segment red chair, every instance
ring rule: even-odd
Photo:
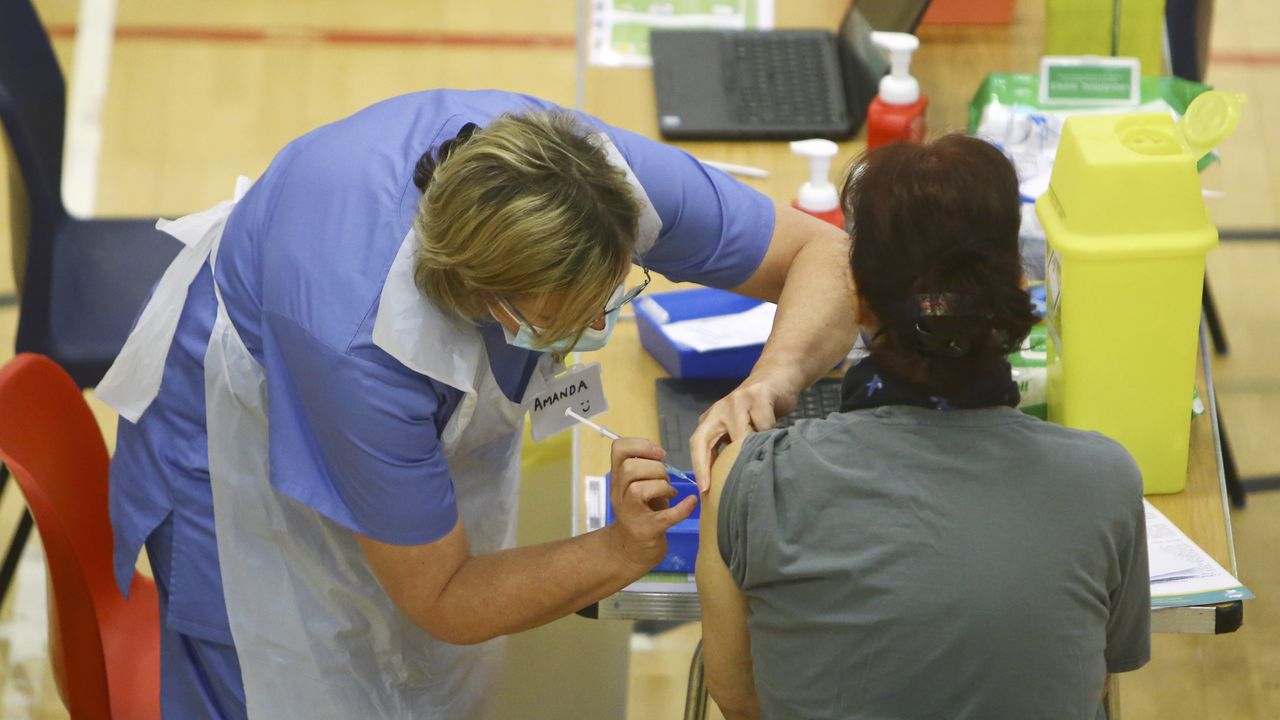
[[[0,369],[0,459],[11,471],[25,497],[44,546],[49,577],[49,652],[59,694],[74,720],[147,720],[160,718],[159,609],[154,581],[139,574],[134,577],[128,601],[121,597],[112,575],[112,536],[108,515],[108,454],[96,421],[76,384],[64,370],[45,356],[23,353]]]

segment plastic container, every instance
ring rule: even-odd
[[[909,74],[911,55],[919,46],[919,40],[912,34],[876,31],[871,33],[872,43],[890,57],[891,72],[880,80],[879,91],[869,107],[867,115],[867,148],[872,149],[895,142],[923,142],[926,131],[925,114],[929,100],[920,90],[918,81]]]
[[[699,353],[675,342],[663,331],[662,326],[671,322],[743,312],[762,303],[721,289],[700,288],[659,293],[642,296],[634,303],[637,326],[641,344],[663,367],[672,376],[678,378],[746,378],[762,353],[764,343]]]
[[[668,546],[667,551],[662,561],[653,568],[653,572],[684,573],[694,573],[698,546],[701,501],[697,502],[690,517],[669,528],[666,534]],[[696,483],[690,483],[669,473],[668,478],[677,491],[677,495],[669,501],[671,506],[677,505],[688,496],[700,496]],[[606,509],[606,524],[612,524],[614,520],[612,503],[608,503]],[[606,489],[611,481],[611,473],[606,473]],[[692,479],[694,474],[688,473]]]
[[[1099,431],[1122,443],[1137,461],[1147,493],[1174,493],[1185,488],[1190,427],[1187,419],[1194,378],[1206,252],[1218,241],[1202,199],[1196,161],[1233,131],[1238,120],[1239,96],[1209,91],[1196,99],[1176,126],[1167,113],[1071,116],[1065,124],[1048,191],[1037,200],[1036,211],[1047,236],[1048,419],[1070,427]]]
[[[1159,76],[1163,67],[1166,16],[1165,11],[1166,0],[1044,0],[1045,55],[1088,55],[1137,57],[1144,76]]]
[[[793,153],[807,158],[809,165],[809,180],[800,187],[792,206],[844,230],[844,218],[836,188],[829,180],[829,174],[832,158],[838,153],[838,147],[833,141],[822,139],[809,139],[790,142],[790,148]]]

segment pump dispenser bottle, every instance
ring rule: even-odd
[[[797,197],[792,204],[797,209],[844,229],[844,219],[840,204],[838,192],[828,178],[832,159],[838,153],[838,147],[833,141],[822,139],[810,139],[790,142],[791,152],[809,159],[809,180],[800,187]]]
[[[909,33],[883,32],[875,31],[870,34],[873,44],[888,54],[891,65],[891,73],[880,80],[878,96],[873,99],[867,114],[867,148],[871,149],[898,141],[923,142],[926,130],[925,115],[928,99],[920,90],[918,81],[909,74],[911,55],[919,46],[919,39]]]

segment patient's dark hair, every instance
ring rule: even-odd
[[[1005,355],[1017,349],[1036,321],[1028,295],[1021,287],[1022,269],[1019,252],[1020,198],[1016,173],[1004,154],[983,140],[950,134],[928,144],[894,143],[864,154],[852,165],[842,187],[842,201],[852,241],[850,260],[860,300],[881,325],[871,351],[886,373],[935,391],[953,390],[980,372],[999,365]]]

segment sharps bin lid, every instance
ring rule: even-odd
[[[1207,91],[1195,98],[1177,125],[1188,148],[1198,159],[1212,150],[1236,129],[1239,120],[1240,106],[1244,99],[1245,95],[1218,91]]]
[[[1143,113],[1124,115],[1077,115],[1065,122],[1048,192],[1037,201],[1037,213],[1050,237],[1050,243],[1059,253],[1086,252],[1093,254],[1147,256],[1203,252],[1216,243],[1216,235],[1202,199],[1196,161],[1230,134],[1238,123],[1241,97],[1211,90],[1198,96],[1178,124],[1166,113]]]

